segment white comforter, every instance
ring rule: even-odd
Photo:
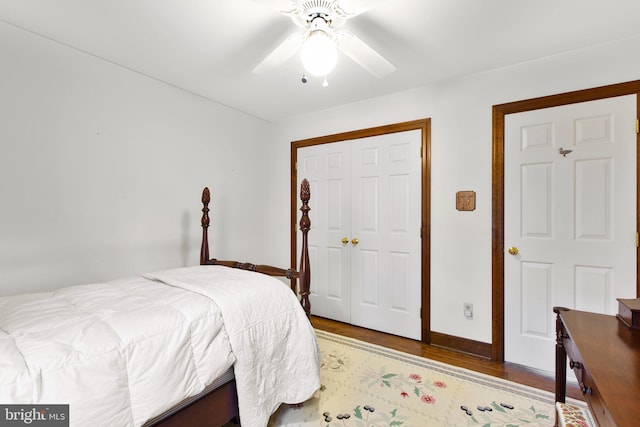
[[[261,274],[217,266],[197,266],[148,274],[143,277],[90,285],[70,287],[51,292],[0,298],[0,403],[70,404],[71,426],[138,426],[189,396],[194,395],[233,365],[237,384],[241,422],[243,427],[266,426],[269,417],[281,402],[296,403],[306,400],[319,388],[319,354],[313,330],[293,293],[282,281]]]

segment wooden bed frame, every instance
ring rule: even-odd
[[[305,178],[301,185],[300,193],[302,217],[299,224],[302,235],[302,250],[299,270],[279,268],[267,265],[257,265],[232,261],[223,261],[209,258],[208,229],[210,223],[209,214],[210,193],[208,188],[204,188],[202,195],[202,241],[200,255],[200,265],[220,265],[252,271],[278,277],[285,277],[291,281],[291,288],[293,292],[297,292],[296,281],[299,281],[299,293],[301,305],[310,319],[310,304],[309,300],[310,286],[310,279],[309,258],[307,241],[310,228],[309,210],[310,188],[309,183]],[[203,395],[193,402],[174,411],[170,411],[148,423],[144,426],[178,427],[183,426],[221,426],[230,421],[238,419],[238,406],[236,384],[234,379]]]

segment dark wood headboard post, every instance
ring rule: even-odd
[[[308,214],[310,209],[308,205],[310,198],[310,186],[308,180],[304,179],[301,184],[300,197],[302,204],[300,209],[302,213],[300,221],[300,229],[302,233],[302,243],[300,264],[299,268],[300,278],[300,291],[301,303],[306,313],[309,315],[311,306],[309,299],[310,289],[310,263],[308,249],[308,234],[311,224]]]
[[[201,224],[203,229],[202,234],[202,238],[200,254],[200,264],[205,265],[209,259],[208,234],[208,228],[210,223],[210,219],[208,214],[209,210],[208,205],[210,201],[210,192],[208,188],[209,187],[205,187],[202,193],[202,202],[203,206],[202,211],[203,212],[201,220]]]
[[[302,182],[300,195],[302,202],[302,217],[300,223],[300,228],[302,232],[302,254],[300,264],[300,270],[297,271],[292,268],[284,269],[268,265],[258,265],[250,263],[246,263],[230,260],[220,260],[209,257],[208,232],[208,228],[210,224],[209,211],[208,205],[210,201],[210,194],[209,189],[205,187],[202,194],[203,213],[201,221],[202,229],[202,238],[200,254],[200,265],[217,265],[246,270],[253,271],[271,276],[281,277],[285,277],[291,281],[291,288],[294,293],[296,292],[296,282],[299,278],[300,288],[300,302],[308,318],[310,319],[310,304],[309,300],[310,288],[310,275],[308,247],[307,244],[308,232],[310,228],[310,222],[308,214],[309,210],[308,202],[310,198],[310,190],[308,181],[306,179]]]

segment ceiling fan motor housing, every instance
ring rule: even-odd
[[[321,0],[312,0],[301,2],[302,16],[306,17],[307,22],[310,26],[317,18],[322,18],[329,26],[335,14],[335,1]]]

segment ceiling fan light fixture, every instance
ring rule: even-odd
[[[301,59],[304,67],[307,72],[315,76],[325,76],[333,70],[337,62],[337,48],[333,39],[324,30],[316,30],[311,32],[305,41],[301,50]]]

